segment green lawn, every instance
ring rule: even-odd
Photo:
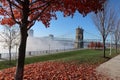
[[[47,55],[43,56],[38,56],[26,58],[25,63],[26,64],[34,63],[34,62],[49,61],[67,61],[69,62],[73,61],[79,63],[79,64],[84,63],[95,64],[99,64],[104,62],[108,60],[109,59],[105,58],[107,59],[103,58],[103,51],[101,50],[90,50],[86,49],[88,50],[79,50],[75,51],[65,52],[54,54]],[[9,62],[7,61],[1,61],[0,64],[0,69],[2,69],[15,66],[16,64],[16,62],[17,61],[13,60],[11,65],[8,65]],[[114,51],[112,51],[112,55],[110,57],[109,55],[109,50],[107,50],[106,53],[107,57],[109,57],[111,58],[117,55]]]

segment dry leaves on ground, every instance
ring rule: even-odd
[[[94,65],[90,65],[86,64],[78,65],[73,63],[57,62],[40,62],[38,63],[37,63],[26,65],[24,69],[25,69],[24,74],[24,80],[102,80],[102,76],[101,75],[97,75],[94,69],[97,67]],[[1,71],[0,72],[0,80],[14,80],[15,68],[7,68],[9,69],[5,69]]]

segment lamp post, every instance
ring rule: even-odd
[[[48,45],[49,47],[49,55],[50,53],[50,44]]]
[[[112,31],[110,31],[110,51],[109,55],[111,55],[112,51]]]
[[[64,44],[64,52],[65,50],[65,42]]]

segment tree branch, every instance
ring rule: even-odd
[[[44,4],[38,7],[31,9],[30,12],[32,12],[33,11],[41,8],[48,4],[47,2],[46,4]]]
[[[28,30],[35,24],[36,20],[31,23],[30,24],[28,28],[26,29]]]
[[[1,33],[0,36],[5,40],[7,40]]]
[[[12,6],[10,0],[6,0],[8,1],[11,12],[11,15],[14,21],[18,24],[20,24],[20,22],[16,21],[12,8]]]
[[[23,3],[24,2],[20,0],[16,0],[17,2],[18,3],[22,5]]]
[[[43,8],[43,10],[30,21],[28,22],[31,23],[35,20],[37,20],[38,16],[39,18],[49,6],[49,3],[47,6]]]
[[[6,13],[5,17],[6,15],[9,16],[10,18],[10,14],[8,14],[8,13],[1,5],[0,7],[3,11],[4,9],[5,15]]]
[[[15,5],[12,1],[11,4],[20,9],[23,9],[21,7],[16,4]]]
[[[33,2],[29,4],[32,5],[36,3],[39,2],[39,0],[35,0],[37,1],[33,1]],[[42,2],[46,2],[48,1],[42,0],[41,0]]]
[[[30,5],[34,5],[33,4],[38,2],[38,0],[31,2]]]
[[[45,5],[49,5],[52,1],[48,1],[48,2],[43,0],[42,1],[44,4],[38,7],[34,8],[30,10],[31,13],[28,15],[32,14],[32,11],[34,12],[34,10],[37,10],[41,8],[47,6]],[[37,2],[36,0],[35,2]]]

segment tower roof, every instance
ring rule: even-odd
[[[83,28],[78,26],[79,27],[75,29],[77,30],[84,31],[84,29]]]

